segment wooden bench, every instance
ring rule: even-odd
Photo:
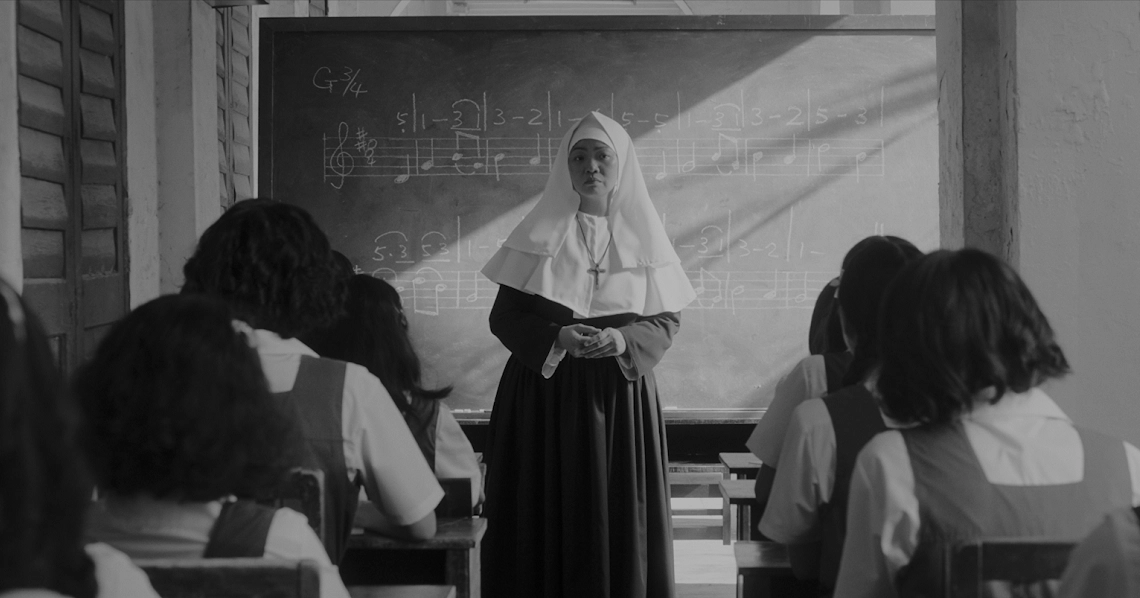
[[[795,578],[791,568],[787,546],[773,542],[737,541],[734,546],[734,552],[737,568],[737,598],[814,598],[818,593],[818,584],[814,581],[802,581]]]
[[[723,465],[716,463],[697,463],[673,462],[668,465],[668,477],[670,498],[721,498],[716,488],[725,475]],[[723,508],[672,508],[673,539],[714,539],[723,538],[728,543],[730,529],[721,518],[723,514]]]
[[[1070,540],[1043,538],[988,538],[973,543],[957,546],[947,551],[948,562],[944,596],[948,598],[979,598],[988,594],[985,590],[986,584],[998,581],[1004,581],[1016,586],[1031,586],[1053,582],[1061,577],[1076,543]]]
[[[752,508],[755,504],[755,481],[746,479],[742,480],[729,480],[721,479],[718,484],[721,495],[724,499],[723,515],[726,522],[732,519],[731,509],[736,506],[737,512],[735,519],[737,531],[736,540],[750,540],[751,520]]]
[[[725,466],[726,470],[725,478],[730,480],[732,475],[737,479],[755,479],[762,464],[759,458],[751,453],[739,453],[721,452],[719,455],[720,462]]]
[[[355,532],[348,537],[346,553],[340,564],[341,577],[347,585],[383,585],[440,584],[455,586],[457,598],[478,598],[480,594],[480,544],[487,527],[487,520],[479,517],[439,520],[435,537],[421,542],[403,541],[369,532]]]
[[[245,598],[252,595],[261,598],[320,598],[319,564],[313,560],[285,560],[262,558],[223,558],[219,559],[140,559],[133,562],[147,574],[156,593],[163,598]]]
[[[454,586],[431,585],[403,585],[401,586],[356,586],[348,587],[350,598],[456,598],[456,590]]]

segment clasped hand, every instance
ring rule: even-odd
[[[600,329],[584,324],[575,324],[561,328],[557,343],[572,356],[579,358],[601,358],[621,355],[626,351],[626,345],[624,337],[618,330],[611,328]]]

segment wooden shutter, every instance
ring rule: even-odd
[[[252,49],[250,28],[251,24],[251,12],[249,7],[235,7],[217,10],[218,127],[221,207],[225,210],[235,201],[252,197],[252,149],[250,94]]]
[[[111,324],[128,310],[125,214],[123,103],[123,0],[20,0],[18,11],[18,78],[21,170],[22,238],[25,296],[44,324],[61,367],[68,371],[92,352]]]

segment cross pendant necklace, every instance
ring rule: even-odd
[[[592,267],[587,268],[587,272],[593,277],[595,290],[599,289],[600,283],[600,275],[606,273],[606,269],[600,267],[602,261],[608,252],[613,240],[613,233],[611,229],[610,233],[610,237],[605,249],[597,260],[594,260],[591,245],[587,239],[582,225],[580,219],[575,218]]]

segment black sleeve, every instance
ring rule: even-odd
[[[644,375],[654,368],[671,345],[672,339],[679,328],[679,314],[675,312],[664,312],[656,315],[639,317],[635,322],[619,328],[626,341],[628,355],[638,375]]]
[[[489,318],[490,330],[516,358],[529,368],[540,374],[547,357],[561,329],[560,325],[536,315],[533,310],[535,297],[501,284]]]

